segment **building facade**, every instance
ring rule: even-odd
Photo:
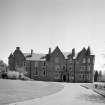
[[[93,82],[93,78],[94,62],[94,58],[95,56],[91,54],[90,48],[88,47],[87,49],[83,48],[78,54],[75,54],[75,49],[72,49],[72,52],[68,54],[62,53],[58,46],[52,52],[50,47],[49,50],[48,54],[39,54],[33,53],[33,50],[31,50],[31,53],[22,53],[22,52],[18,46],[12,55],[11,53],[8,59],[9,59],[9,66],[10,70],[13,70],[21,72],[26,72],[26,75],[30,78],[37,80],[47,81],[51,81],[68,82]]]

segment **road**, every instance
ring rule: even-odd
[[[35,99],[23,102],[12,104],[10,105],[94,105],[92,104],[97,105],[105,105],[105,98],[102,96],[94,92],[90,89],[86,89],[86,88],[79,86],[82,84],[76,83],[57,83],[60,84],[64,85],[64,89],[58,92],[51,95],[40,98]]]

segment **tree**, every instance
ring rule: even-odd
[[[6,71],[7,67],[7,65],[2,61],[4,60],[0,60],[0,72],[2,72]]]
[[[95,71],[94,77],[94,81],[97,82],[98,78],[98,71]]]
[[[98,74],[98,81],[101,82],[102,80],[102,71],[100,70]]]

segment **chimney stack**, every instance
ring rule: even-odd
[[[72,52],[73,58],[75,55],[75,47],[74,49],[73,47]]]
[[[49,48],[49,56],[51,53],[51,48]]]
[[[31,57],[33,53],[33,52],[32,48],[31,51]]]

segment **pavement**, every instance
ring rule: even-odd
[[[11,105],[94,105],[92,104],[97,105],[105,105],[105,98],[102,96],[98,94],[92,90],[91,89],[82,87],[83,86],[80,86],[85,84],[77,83],[57,83],[60,84],[64,85],[64,89],[58,92],[48,96],[45,96],[41,98],[37,98],[35,99],[22,102],[12,103],[14,104],[8,104]]]

